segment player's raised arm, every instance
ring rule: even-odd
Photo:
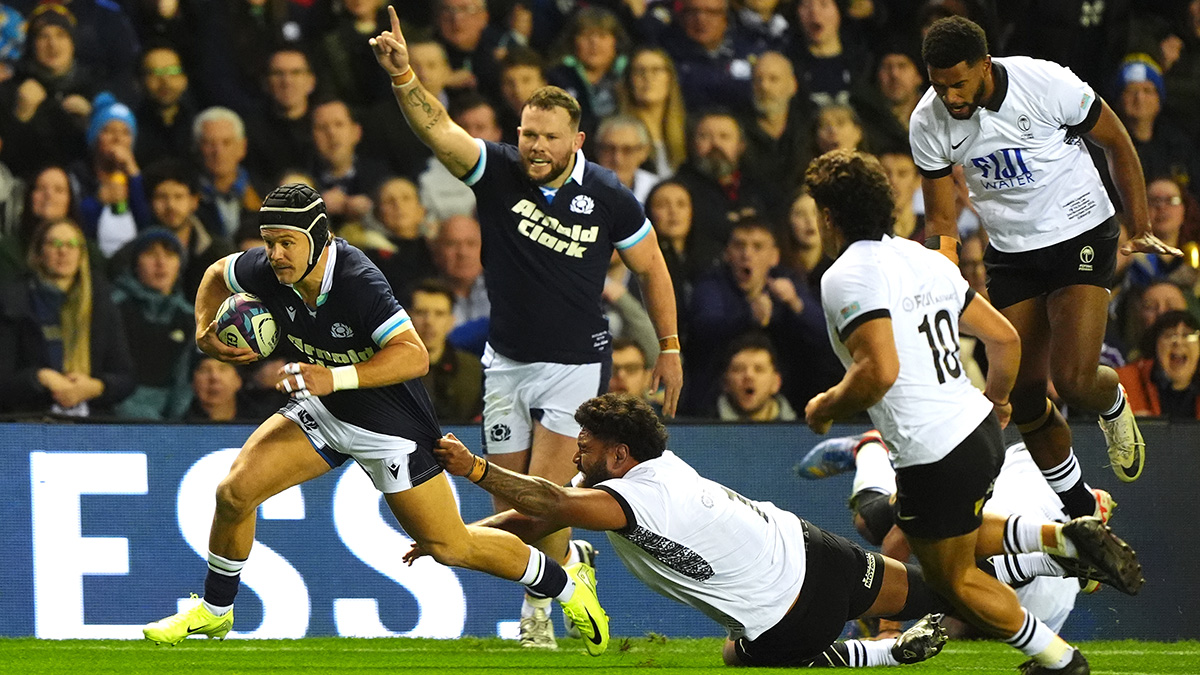
[[[221,304],[231,293],[224,282],[227,265],[231,264],[231,257],[227,256],[212,263],[206,270],[198,289],[194,308],[196,324],[195,338],[198,347],[206,354],[221,361],[237,364],[251,363],[259,358],[252,349],[231,347],[221,342],[216,335],[216,313]]]
[[[410,66],[406,42],[394,7],[389,4],[388,11],[392,28],[369,40],[378,63],[391,78],[394,96],[410,126],[420,139],[455,176],[464,177],[479,161],[480,153],[478,144],[465,130],[451,120],[447,112],[438,99],[423,87]]]

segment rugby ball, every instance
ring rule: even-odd
[[[218,340],[230,347],[250,348],[263,357],[269,356],[277,345],[278,338],[277,325],[270,311],[256,296],[246,293],[237,293],[226,299],[219,308],[216,315]]]

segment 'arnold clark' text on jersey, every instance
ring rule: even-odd
[[[601,294],[612,251],[632,246],[649,234],[651,227],[639,202],[611,171],[588,161],[579,150],[570,178],[549,198],[526,174],[516,147],[477,140],[481,152],[479,162],[462,180],[474,190],[482,233],[484,274],[491,307],[488,342],[500,354],[520,362],[591,363],[602,361],[610,349],[608,327],[602,305]]]

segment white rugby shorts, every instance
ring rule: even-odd
[[[487,454],[507,454],[532,448],[533,430],[532,422],[536,418],[549,431],[573,438],[578,435],[580,428],[573,418],[579,405],[603,392],[607,388],[606,363],[564,364],[540,362],[526,363],[513,360],[495,352],[488,343],[482,358],[484,373],[483,445]]]

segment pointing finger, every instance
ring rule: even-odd
[[[388,9],[391,25],[392,33],[398,36],[401,35],[401,31],[400,24],[397,13],[392,5],[388,5]]]

